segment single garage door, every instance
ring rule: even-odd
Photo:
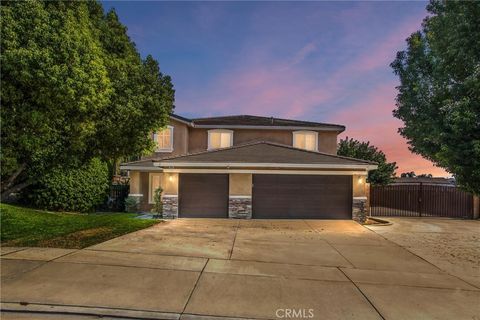
[[[228,218],[228,203],[229,181],[228,174],[179,174],[179,217],[210,218]]]
[[[327,176],[315,175],[269,175],[258,174],[253,176],[253,189],[252,204],[253,218],[270,219],[351,219],[352,201],[352,176],[337,176],[331,175]]]

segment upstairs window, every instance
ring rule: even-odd
[[[158,132],[153,134],[153,139],[156,144],[156,151],[159,152],[172,152],[173,150],[173,128],[172,126],[168,126],[168,127]]]
[[[214,130],[209,130],[208,133],[208,149],[215,149],[231,147],[233,144],[233,131],[229,130],[225,130],[218,129]]]
[[[318,133],[313,131],[295,131],[297,132],[293,132],[293,146],[296,148],[303,149],[311,151],[318,151]]]

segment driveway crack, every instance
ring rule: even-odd
[[[337,268],[338,270],[344,274],[344,275],[357,289],[368,302],[372,307],[378,314],[381,318],[385,320],[385,317],[384,317],[373,303],[354,281],[341,269],[343,268]]]
[[[240,221],[238,221],[236,226],[235,229],[235,233],[232,245],[228,259],[229,260],[231,260],[231,256],[232,257],[235,244],[238,231],[240,223]]]
[[[197,286],[202,275],[203,274],[206,267],[210,259],[208,258],[199,275],[189,296],[181,313],[181,314],[185,314],[184,313],[190,301]]]

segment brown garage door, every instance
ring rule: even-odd
[[[253,176],[253,191],[252,206],[254,218],[275,219],[351,219],[352,201],[352,176],[333,176],[305,175],[267,175],[259,174]]]
[[[229,179],[227,174],[179,174],[179,217],[212,218],[224,218],[228,217],[228,205]]]

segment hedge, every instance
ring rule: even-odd
[[[98,205],[104,201],[108,191],[109,183],[109,177],[107,164],[98,159],[94,159],[87,164],[79,168],[69,169],[58,168],[41,178],[39,182],[33,189],[30,194],[34,204],[38,207],[51,210],[85,212],[92,211]]]

